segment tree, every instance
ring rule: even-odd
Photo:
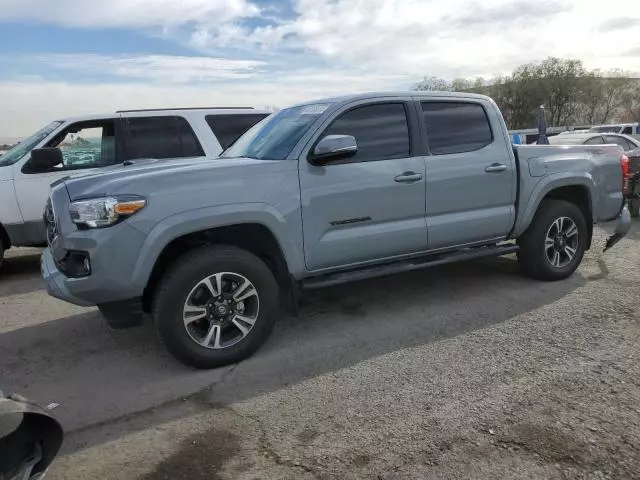
[[[634,86],[632,84],[624,94],[621,106],[623,111],[621,120],[628,122],[640,122],[640,80],[637,80]]]
[[[518,67],[509,75],[497,77],[491,80],[459,78],[450,81],[437,77],[426,77],[415,89],[422,90],[466,91],[486,94],[492,97],[500,107],[506,122],[511,129],[526,128],[534,128],[537,123],[538,109],[541,104],[546,107],[547,117],[550,126],[562,126],[574,124],[597,124],[617,120],[640,118],[640,79],[630,78],[618,69],[604,74],[598,70],[588,71],[579,60],[550,57],[541,62],[525,64]]]
[[[567,125],[576,112],[581,94],[581,80],[587,73],[580,60],[566,60],[550,57],[534,68],[535,74],[541,90],[544,104],[548,112],[550,125]]]
[[[602,110],[600,119],[598,123],[605,123],[609,121],[614,113],[625,103],[626,96],[631,93],[633,99],[633,94],[631,90],[634,82],[631,78],[627,77],[619,70],[615,70],[609,74],[607,78],[603,79],[603,87]]]
[[[430,77],[425,77],[415,88],[415,90],[422,91],[451,91],[451,85],[446,80],[436,77],[432,76]]]

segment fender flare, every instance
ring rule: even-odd
[[[156,224],[147,234],[132,272],[131,281],[133,285],[139,288],[145,288],[157,260],[164,249],[175,239],[190,234],[215,228],[250,223],[262,225],[271,232],[278,243],[289,269],[292,273],[304,267],[304,257],[302,249],[302,239],[301,224],[299,229],[295,229],[289,224],[281,213],[270,205],[262,203],[250,203],[246,204],[234,204],[194,209],[178,213],[165,218]]]
[[[592,213],[592,222],[595,221],[596,210],[594,203],[594,196],[597,191],[596,185],[590,173],[586,172],[582,173],[570,172],[559,172],[545,177],[536,185],[531,194],[527,203],[518,219],[514,228],[513,237],[518,237],[526,230],[532,221],[540,205],[546,196],[554,190],[566,187],[581,187],[586,190],[589,201],[589,206]]]

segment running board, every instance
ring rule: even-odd
[[[310,290],[345,283],[394,274],[461,261],[505,255],[517,252],[519,247],[513,244],[503,244],[505,245],[470,248],[444,253],[420,257],[352,270],[336,272],[303,280],[301,284],[301,289]]]

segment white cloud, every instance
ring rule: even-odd
[[[2,0],[0,11],[0,19],[13,19],[34,20],[42,22],[78,27],[167,27],[183,25],[188,23],[206,24],[211,27],[236,19],[257,16],[261,12],[258,7],[247,0],[116,0],[102,1],[76,0]]]
[[[519,64],[541,60],[549,56],[562,56],[582,59],[590,66],[609,68],[615,65],[640,72],[640,56],[628,56],[632,46],[637,45],[630,32],[640,17],[636,0],[616,0],[614,8],[602,8],[601,4],[587,0],[292,0],[298,16],[274,26],[261,27],[253,30],[236,29],[237,36],[225,35],[225,42],[255,43],[273,51],[285,46],[316,54],[339,65],[414,75],[463,76],[489,76],[509,72]],[[220,40],[220,36],[210,35],[205,39],[200,38],[199,47],[213,46]]]
[[[221,57],[225,47],[248,50],[261,61],[203,57],[65,55],[41,56],[36,60],[59,72],[106,74],[137,81],[123,84],[91,84],[82,80],[54,83],[44,78],[39,84],[31,79],[0,83],[0,105],[9,113],[0,117],[0,132],[4,135],[23,135],[53,117],[121,108],[242,103],[273,104],[283,106],[299,100],[357,91],[406,88],[424,76],[459,77],[488,77],[512,71],[516,66],[553,56],[582,59],[588,68],[620,68],[640,75],[640,50],[635,35],[640,18],[637,0],[617,0],[605,8],[601,3],[585,0],[291,0],[295,15],[285,8],[258,7],[255,0],[113,0],[106,3],[77,0],[1,0],[0,20],[16,18],[87,28],[122,27],[161,30],[170,38],[179,38],[206,53]],[[243,20],[258,17],[273,24],[256,27]],[[212,82],[207,86],[185,85],[190,82]]]
[[[410,79],[404,76],[374,75],[364,76],[357,72],[328,72],[305,68],[295,73],[277,74],[250,79],[196,86],[171,84],[156,82],[150,84],[132,83],[84,83],[50,82],[43,79],[17,82],[0,82],[0,103],[3,113],[0,117],[0,137],[19,137],[28,135],[47,122],[57,118],[87,114],[112,112],[119,109],[205,106],[272,105],[282,107],[301,101],[358,92],[397,89],[410,84]]]
[[[113,56],[90,54],[53,54],[27,57],[31,62],[46,67],[102,76],[106,75],[121,77],[128,79],[142,79],[162,83],[183,83],[235,79],[248,78],[254,76],[264,62],[253,60],[235,60],[222,58],[167,56],[161,55]]]

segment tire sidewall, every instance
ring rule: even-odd
[[[544,206],[539,213],[534,221],[533,230],[527,237],[524,245],[529,255],[533,255],[533,262],[539,262],[538,268],[542,276],[552,280],[565,278],[571,275],[580,265],[586,249],[588,231],[586,221],[581,211],[576,205],[562,201],[555,201]],[[569,264],[563,267],[553,267],[546,256],[545,241],[547,233],[552,224],[560,217],[568,217],[574,222],[578,229],[578,243],[575,255]]]
[[[154,318],[159,335],[172,354],[185,363],[200,368],[210,368],[240,361],[255,352],[264,342],[271,331],[278,307],[278,287],[271,271],[260,259],[245,251],[238,249],[219,249],[212,247],[199,250],[200,255],[195,255],[183,261],[179,260],[167,277],[167,281],[159,289],[154,304]],[[259,299],[259,311],[257,320],[247,336],[234,345],[221,349],[210,349],[197,344],[191,337],[184,326],[183,319],[183,306],[192,289],[205,278],[219,272],[231,272],[240,274],[247,278],[257,290]]]

